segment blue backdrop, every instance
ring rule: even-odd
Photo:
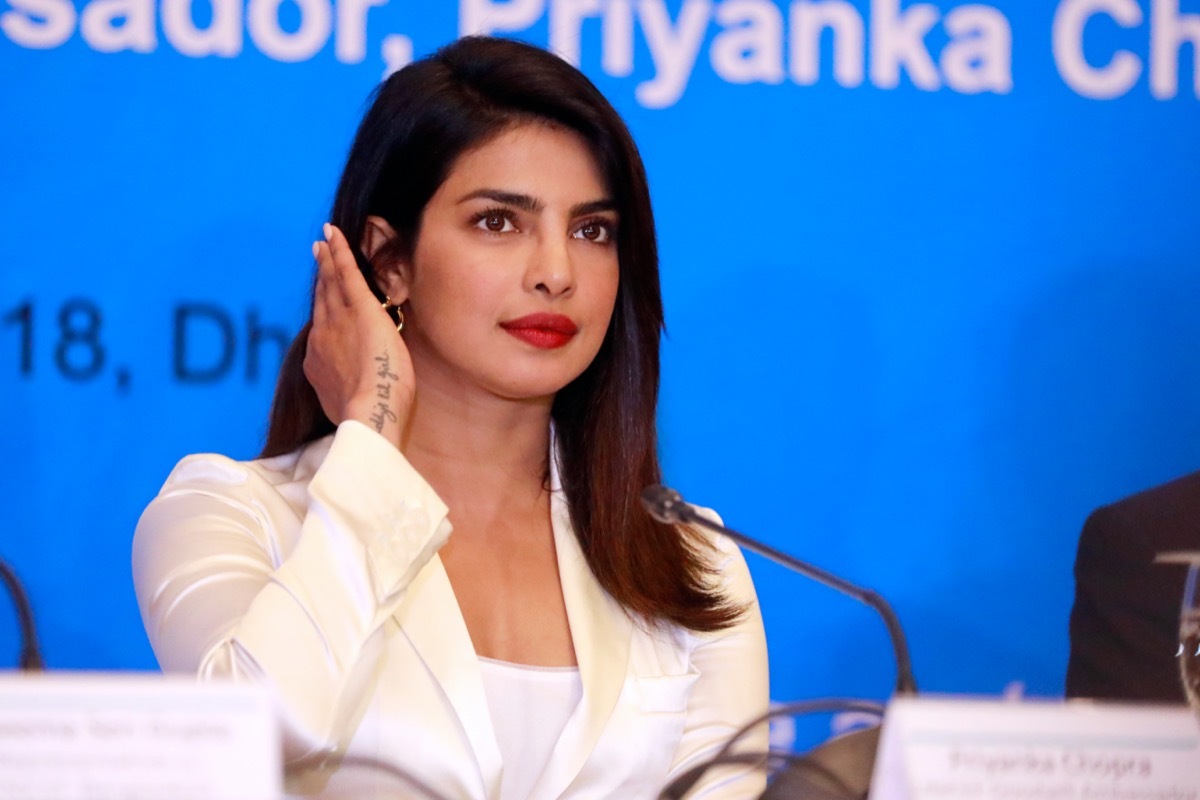
[[[303,319],[310,254],[367,93],[387,71],[468,31],[510,35],[552,48],[578,62],[626,117],[644,153],[658,215],[669,329],[660,415],[666,476],[693,501],[717,508],[730,524],[883,591],[904,619],[923,688],[997,694],[1016,681],[1038,696],[1062,693],[1074,545],[1090,508],[1200,466],[1200,71],[1200,0],[1075,0],[974,4],[807,0],[471,0],[440,4],[379,0],[0,0],[0,418],[4,418],[0,550],[27,581],[53,668],[152,669],[130,584],[129,541],[138,516],[178,457],[197,450],[251,457],[259,447],[282,346]],[[829,694],[886,696],[893,670],[882,627],[866,610],[751,557],[768,627],[774,696],[782,700]],[[0,654],[15,652],[15,633],[0,621]]]

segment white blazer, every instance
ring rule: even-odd
[[[451,533],[445,504],[394,447],[365,426],[347,421],[336,433],[284,456],[246,463],[204,454],[183,459],[138,523],[133,546],[133,570],[139,605],[150,641],[163,670],[268,681],[277,692],[289,763],[288,790],[304,796],[371,798],[421,796],[379,772],[341,764],[342,754],[376,759],[410,773],[448,798],[497,799],[504,767],[495,738],[478,662],[448,578],[436,551]],[[698,634],[670,625],[657,630],[632,619],[596,582],[579,547],[553,465],[551,512],[562,590],[584,691],[529,798],[653,798],[678,773],[710,757],[741,724],[767,710],[767,648],[749,571],[738,549],[725,539],[715,541],[722,590],[749,609],[735,626],[715,634]],[[766,781],[757,769],[715,770],[694,797],[757,798]],[[765,750],[766,731],[748,735],[746,749]]]

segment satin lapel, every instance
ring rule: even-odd
[[[559,484],[557,464],[553,464],[552,475],[551,515],[562,588],[573,644],[583,686],[583,697],[567,722],[549,763],[530,793],[530,800],[557,798],[566,790],[590,756],[612,714],[626,678],[633,625],[624,610],[603,591],[593,576],[573,531],[565,498]]]
[[[408,594],[395,616],[405,634],[443,690],[473,749],[488,797],[495,798],[499,796],[502,761],[496,741],[477,657],[447,574],[439,557],[435,555],[408,588]]]

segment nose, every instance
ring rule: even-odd
[[[567,242],[558,237],[540,237],[528,265],[526,281],[528,287],[551,298],[569,296],[575,288],[575,275]]]

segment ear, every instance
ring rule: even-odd
[[[397,234],[390,224],[380,216],[368,216],[361,240],[363,253],[374,267],[376,283],[394,304],[398,305],[407,299],[409,283],[409,263],[399,255]]]

